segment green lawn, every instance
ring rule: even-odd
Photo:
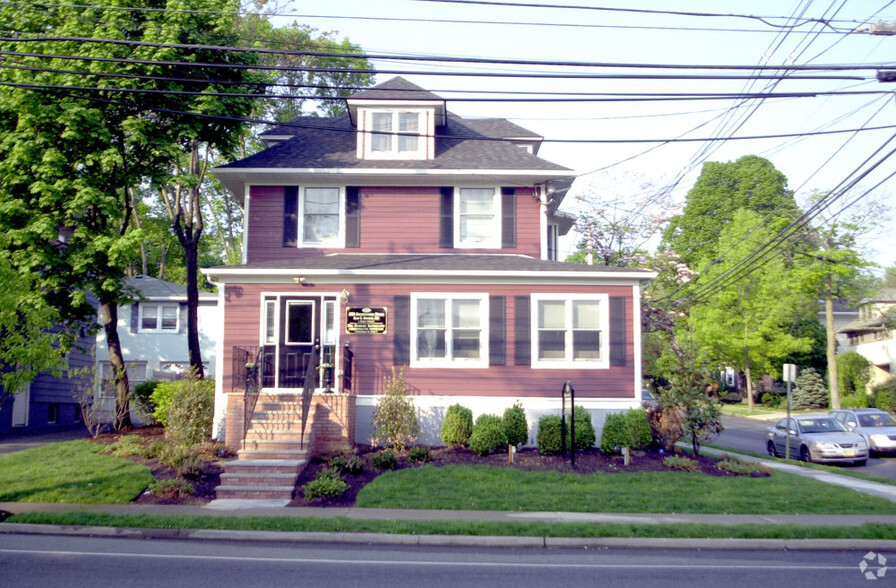
[[[764,478],[710,476],[700,473],[672,472],[648,472],[583,475],[554,472],[530,472],[487,466],[424,466],[386,473],[379,476],[358,493],[357,505],[362,507],[461,510],[506,510],[547,511],[718,514],[896,514],[896,506],[893,502],[799,476],[780,472]]]
[[[116,457],[98,455],[101,445],[85,440],[78,440],[48,445],[0,456],[0,501],[84,503],[127,503],[139,495],[153,479],[151,472],[147,467]]]

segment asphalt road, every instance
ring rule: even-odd
[[[710,442],[711,445],[757,453],[766,454],[766,429],[775,424],[778,420],[762,420],[731,415],[724,415],[723,420],[724,430],[719,437]],[[854,466],[850,464],[832,464],[836,467],[850,469],[869,474],[896,479],[896,456],[871,457],[865,466]]]
[[[178,540],[0,535],[0,575],[4,586],[51,588],[57,586],[119,586],[126,582],[128,588],[169,586],[262,587],[290,586],[388,586],[392,588],[455,588],[510,585],[516,588],[543,588],[547,586],[684,587],[727,587],[783,586],[794,588],[828,586],[867,586],[864,572],[876,573],[885,566],[876,559],[859,568],[866,551],[819,550],[815,551],[679,549],[572,549],[452,547],[255,543]]]

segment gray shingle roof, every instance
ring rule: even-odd
[[[356,156],[356,131],[347,115],[336,118],[302,117],[269,131],[269,135],[293,135],[293,137],[247,158],[221,166],[222,169],[257,168],[290,169],[317,168],[440,169],[467,169],[572,171],[566,168],[535,156],[509,141],[503,140],[506,136],[503,132],[495,136],[495,130],[512,130],[514,137],[526,136],[521,128],[506,121],[498,123],[494,119],[470,120],[449,114],[447,125],[440,128],[437,134],[435,159],[429,160],[362,160]]]
[[[127,278],[126,283],[127,287],[132,288],[141,295],[144,300],[186,300],[187,295],[187,291],[186,287],[167,281],[144,275]],[[216,300],[216,294],[200,291],[199,296],[200,300]]]
[[[382,272],[386,271],[479,272],[534,272],[619,273],[643,272],[649,274],[649,270],[580,264],[542,260],[522,255],[480,254],[333,254],[307,258],[228,266],[219,266],[210,270],[272,270]]]
[[[370,88],[362,90],[352,95],[348,100],[444,100],[443,98],[418,86],[399,76],[390,79],[382,83]]]

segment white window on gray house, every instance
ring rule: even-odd
[[[502,231],[499,192],[494,188],[460,188],[458,192],[456,222],[457,248],[500,248]]]
[[[533,353],[533,367],[551,368],[589,365],[595,367],[605,367],[609,365],[607,354],[604,348],[606,341],[604,333],[608,319],[608,298],[604,295],[583,295],[542,294],[533,296],[534,316],[532,337]]]
[[[179,304],[164,304],[142,303],[138,306],[140,314],[139,323],[141,332],[178,332],[179,328]]]
[[[411,296],[411,332],[412,366],[450,367],[461,364],[468,367],[488,367],[488,300],[486,294],[423,294]]]

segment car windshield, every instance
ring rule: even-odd
[[[896,426],[896,421],[889,413],[875,413],[871,414],[861,414],[857,415],[859,424],[862,427],[867,427],[871,428],[878,427],[887,427]]]
[[[799,419],[800,430],[804,433],[818,433],[843,432],[849,430],[841,423],[833,418],[818,418],[814,419]]]

